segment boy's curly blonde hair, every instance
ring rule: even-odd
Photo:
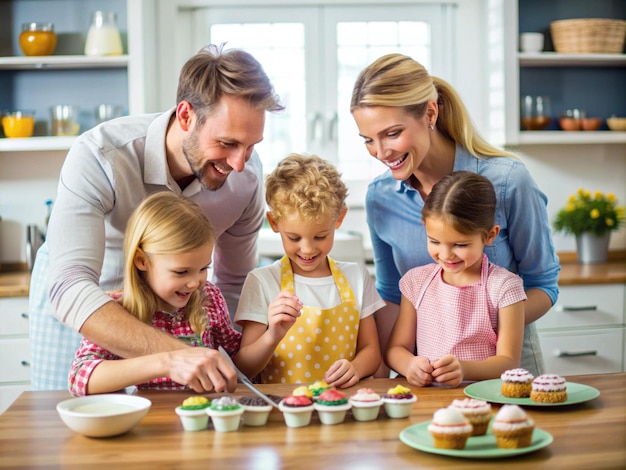
[[[290,154],[279,163],[272,173],[266,177],[266,201],[275,222],[286,216],[296,214],[304,220],[316,222],[325,219],[339,217],[344,206],[348,192],[347,188],[341,179],[341,175],[333,164],[315,155]]]

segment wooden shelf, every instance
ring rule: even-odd
[[[22,56],[0,57],[0,70],[26,70],[49,69],[81,69],[124,68],[128,66],[129,59],[128,55],[112,56],[105,56],[65,55],[56,56],[52,55],[50,56]]]
[[[65,137],[45,136],[43,137],[19,138],[0,138],[0,152],[21,151],[58,151],[69,150],[76,137]]]
[[[519,66],[526,67],[567,67],[571,66],[598,67],[626,67],[626,54],[564,54],[553,52],[543,52],[539,53],[518,53]]]
[[[614,131],[519,131],[519,144],[622,144],[626,143],[626,132]]]

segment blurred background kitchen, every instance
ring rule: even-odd
[[[287,109],[283,114],[268,116],[264,141],[256,147],[267,171],[291,151],[316,153],[337,163],[350,189],[349,210],[335,249],[338,257],[367,262],[372,258],[363,204],[367,183],[386,168],[368,155],[349,112],[350,93],[357,73],[376,57],[396,50],[418,59],[431,73],[447,79],[460,93],[479,129],[488,140],[517,152],[549,199],[548,210],[551,219],[578,188],[614,193],[622,206],[626,201],[626,131],[609,130],[605,119],[613,115],[626,117],[626,59],[623,48],[614,54],[555,55],[549,23],[566,18],[601,18],[626,19],[626,1],[615,0],[317,0],[0,0],[0,109],[5,117],[16,111],[31,112],[34,123],[31,137],[0,137],[0,261],[3,272],[28,268],[32,251],[45,233],[47,214],[55,198],[59,170],[75,135],[120,114],[162,111],[173,106],[179,69],[187,58],[209,41],[247,49],[263,64]],[[550,122],[539,131],[522,124],[524,97],[547,97]],[[19,36],[37,28],[53,33],[56,41],[52,55],[25,55]],[[584,111],[587,117],[602,118],[598,130],[562,131],[558,119],[570,110]],[[264,231],[259,242],[262,256],[279,256],[281,249],[272,233]],[[520,52],[520,33],[540,33],[544,42],[539,49]],[[626,228],[611,233],[610,252],[626,252]],[[558,252],[574,252],[575,237],[558,234],[553,238]],[[624,330],[624,286],[620,284],[621,325]],[[10,311],[26,312],[23,293],[18,305]],[[89,35],[101,42],[89,48]],[[8,383],[23,386],[26,382],[18,378]],[[71,127],[57,129],[67,118]],[[14,337],[24,339],[23,330]]]

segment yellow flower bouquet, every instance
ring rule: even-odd
[[[624,220],[624,206],[618,207],[615,195],[611,193],[605,194],[599,191],[591,192],[580,188],[576,194],[570,196],[565,207],[558,212],[553,222],[553,226],[556,232],[568,233],[578,236],[586,232],[592,233],[599,236],[611,231],[618,229]]]

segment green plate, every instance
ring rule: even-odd
[[[514,404],[526,406],[562,406],[580,403],[588,401],[597,398],[601,393],[594,387],[567,381],[566,386],[568,396],[566,401],[558,403],[545,403],[533,401],[529,398],[512,398],[506,397],[501,394],[502,379],[491,379],[470,384],[464,390],[465,395],[470,397],[487,401],[494,403],[509,404]]]
[[[399,436],[401,441],[409,446],[422,451],[432,453],[456,457],[475,459],[487,459],[504,458],[527,453],[533,452],[549,445],[553,440],[552,435],[547,432],[537,428],[534,429],[531,446],[515,449],[502,449],[497,446],[495,437],[489,428],[486,434],[482,436],[475,436],[468,438],[465,448],[461,450],[445,449],[436,448],[431,435],[427,428],[431,421],[427,421],[407,427],[401,431]]]

